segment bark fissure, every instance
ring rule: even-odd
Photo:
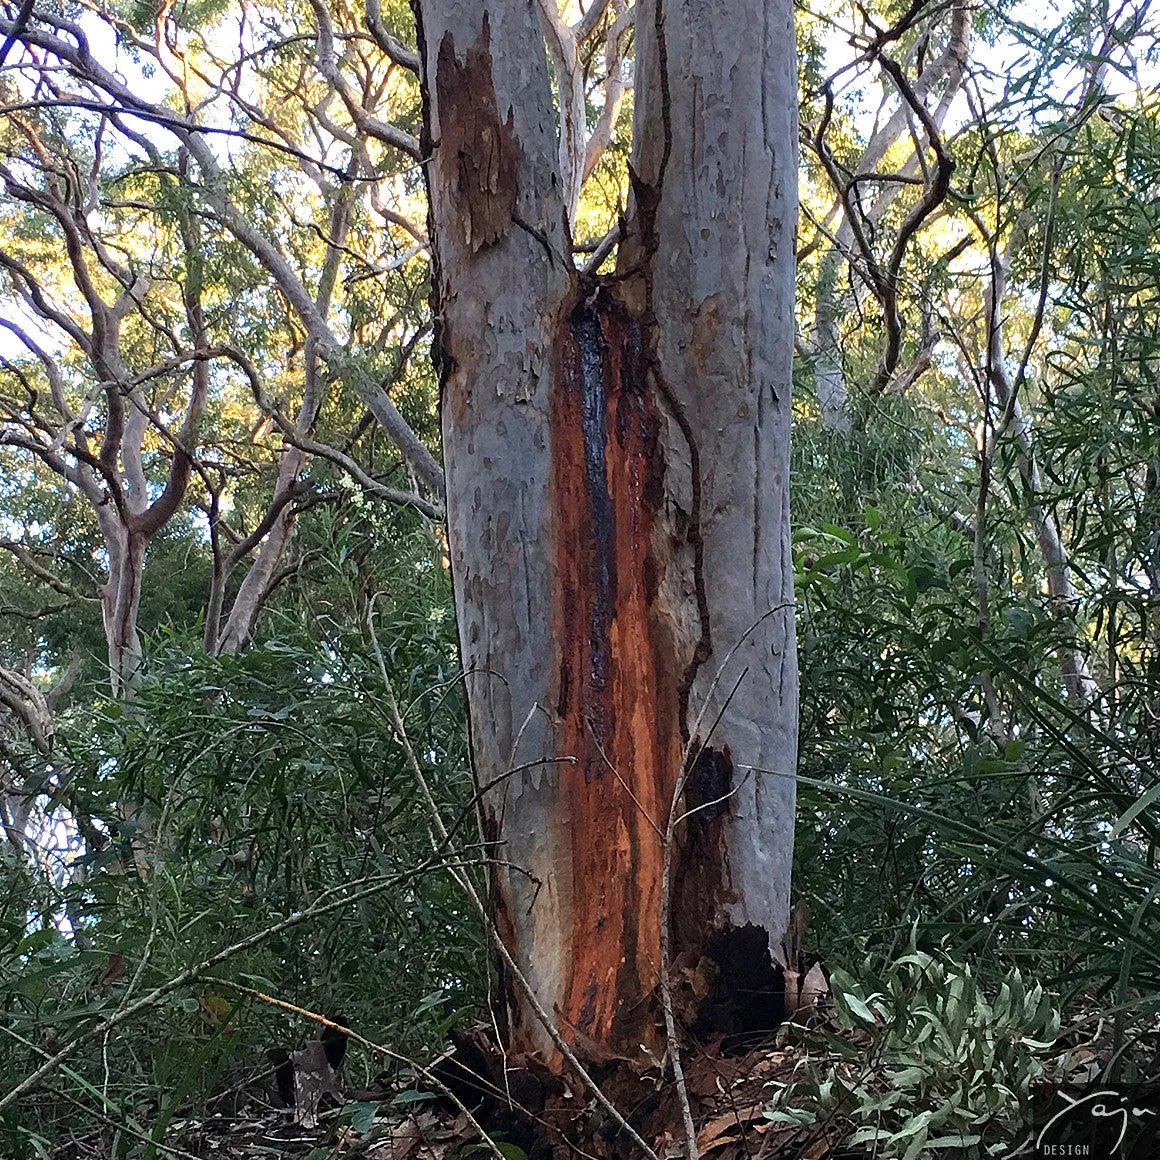
[[[702,480],[700,447],[683,403],[666,382],[659,357],[660,335],[655,306],[656,257],[661,243],[656,223],[664,192],[664,183],[673,148],[672,104],[666,31],[666,19],[663,0],[654,0],[653,31],[658,64],[659,106],[663,145],[653,181],[647,181],[629,165],[629,175],[635,208],[633,233],[618,254],[617,277],[625,279],[628,294],[642,302],[641,317],[650,376],[683,437],[690,458],[691,504],[687,514],[687,541],[693,552],[693,581],[701,635],[683,672],[679,689],[679,716],[682,740],[688,742],[688,699],[699,669],[712,653],[711,619],[704,572],[704,540],[701,532]]]
[[[655,258],[659,245],[656,218],[662,196],[664,175],[671,149],[671,130],[667,81],[662,86],[663,121],[666,141],[655,184],[647,183],[629,168],[635,207],[635,229],[619,252],[617,277],[624,280],[623,290],[628,300],[640,302],[640,323],[649,379],[681,433],[689,456],[691,499],[689,510],[683,514],[686,521],[685,539],[693,551],[693,583],[700,629],[700,637],[683,672],[679,686],[680,720],[682,740],[688,742],[688,699],[699,669],[712,653],[711,620],[704,571],[704,542],[701,530],[702,488],[701,456],[698,441],[683,403],[666,382],[658,355],[660,336],[654,305]],[[658,43],[662,60],[662,74],[668,76],[663,46],[663,18],[658,15]]]

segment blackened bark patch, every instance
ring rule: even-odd
[[[705,948],[706,933],[713,925],[716,917],[735,900],[728,857],[728,829],[732,823],[734,767],[729,747],[698,746],[694,738],[693,752],[696,756],[685,785],[685,807],[688,820],[680,842],[673,883],[673,932],[675,945],[684,952]]]
[[[570,324],[579,359],[581,394],[581,422],[595,570],[590,635],[591,682],[595,690],[605,690],[608,678],[611,623],[614,615],[615,573],[613,511],[606,466],[607,445],[605,367],[606,347],[599,314],[593,306],[582,302],[573,313]],[[602,741],[606,731],[601,698],[594,698],[589,724]]]
[[[688,817],[675,873],[673,917],[674,941],[684,954],[704,954],[715,966],[712,989],[700,1008],[691,1030],[701,1040],[721,1039],[726,1053],[742,1053],[773,1033],[785,1018],[785,986],[783,969],[773,961],[767,930],[749,924],[710,931],[717,915],[737,898],[730,879],[728,828],[733,822],[735,768],[728,745],[719,749],[706,745],[699,750],[686,782],[684,803]]]
[[[747,924],[717,931],[710,937],[706,952],[717,968],[711,992],[701,1008],[693,1033],[702,1040],[721,1038],[725,1052],[741,1054],[774,1033],[783,1021],[785,1014],[785,988],[783,972],[772,959],[768,933],[763,927]]]
[[[274,1048],[267,1051],[267,1056],[271,1063],[277,1090],[282,1106],[292,1108],[294,1104],[294,1066],[291,1060],[289,1051],[284,1048]]]
[[[720,752],[708,746],[702,749],[693,766],[686,784],[686,809],[691,827],[707,830],[712,822],[726,815],[729,810],[729,796],[732,790],[733,764],[729,747],[725,745]]]
[[[571,857],[571,947],[560,1006],[561,1026],[606,1049],[636,1056],[641,1042],[660,1050],[654,996],[658,978],[662,850],[656,827],[666,817],[680,766],[679,665],[674,659],[670,624],[653,609],[665,561],[654,557],[654,526],[665,494],[661,406],[649,384],[639,322],[603,287],[582,302],[569,304],[558,321],[554,351],[552,406],[553,615],[556,679],[552,700],[558,711],[561,750],[577,760],[565,770]]]
[[[506,121],[501,119],[493,80],[489,22],[485,13],[480,39],[469,48],[462,64],[457,57],[451,31],[445,33],[438,51],[436,86],[441,134],[438,152],[439,178],[450,191],[459,214],[464,242],[474,253],[509,233],[516,204],[519,151],[513,132],[513,114],[509,108]]]
[[[560,1078],[532,1060],[527,1061],[531,1066],[518,1066],[485,1034],[478,1031],[466,1032],[453,1028],[449,1033],[452,1048],[430,1067],[427,1077],[435,1083],[422,1089],[434,1097],[432,1104],[452,1116],[463,1107],[469,1108],[485,1130],[504,1139],[530,1155],[545,1154],[544,1121],[539,1118],[548,1103],[561,1099],[564,1087]]]

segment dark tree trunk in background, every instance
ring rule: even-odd
[[[663,838],[686,752],[690,763],[673,854],[671,948],[684,964],[715,958],[717,985],[706,1007],[727,1031],[761,1015],[731,992],[769,987],[789,911],[797,702],[788,501],[796,166],[796,83],[792,10],[788,0],[639,4],[633,199],[614,278],[583,277],[572,263],[551,86],[539,18],[532,0],[419,0],[430,194],[449,535],[476,776],[484,788],[484,824],[493,847],[496,914],[505,943],[566,1040],[627,1055],[664,1048],[656,996],[661,968]],[[517,987],[508,987],[512,1046],[551,1052],[551,1044]]]

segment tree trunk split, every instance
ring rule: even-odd
[[[796,169],[794,54],[790,5],[749,0],[706,14],[693,2],[640,5],[634,199],[615,277],[587,279],[572,266],[551,86],[537,13],[523,0],[478,7],[444,0],[419,3],[426,132],[449,537],[474,759],[499,929],[528,983],[567,1041],[598,1056],[664,1054],[660,1012],[663,839],[677,795],[670,908],[674,973],[697,976],[684,1016],[700,1034],[769,1029],[779,1015],[777,957],[788,920],[795,750],[796,677],[787,496]],[[555,1050],[518,987],[508,986],[509,1046],[554,1057]]]

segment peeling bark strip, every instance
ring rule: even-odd
[[[570,976],[562,989],[562,1015],[567,1025],[599,1043],[649,1044],[656,1039],[656,1013],[650,1000],[659,976],[662,848],[658,829],[666,818],[681,759],[679,667],[666,623],[654,608],[661,562],[654,553],[654,525],[664,497],[663,418],[648,382],[640,326],[602,290],[592,300],[576,306],[561,327],[552,415],[552,484],[555,564],[554,631],[558,660],[554,705],[561,722],[563,751],[578,759],[566,775],[573,883]]]
[[[513,133],[514,115],[510,108],[506,121],[501,120],[492,75],[489,20],[485,12],[480,39],[468,49],[464,63],[459,63],[451,30],[446,31],[439,46],[436,82],[437,94],[442,112],[442,134],[437,155],[440,174],[458,210],[465,243],[474,252],[503,238],[511,228],[517,197],[518,148]]]

